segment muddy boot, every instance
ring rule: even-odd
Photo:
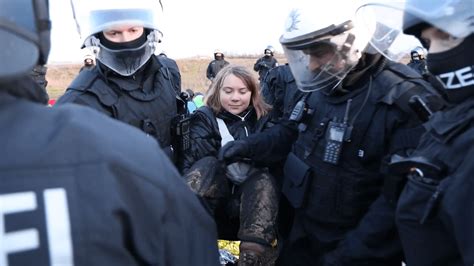
[[[270,266],[274,265],[278,254],[277,249],[269,246],[265,246],[254,242],[241,242],[240,247],[239,263],[237,264],[240,266]]]

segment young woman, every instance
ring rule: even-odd
[[[221,239],[241,239],[239,265],[270,265],[276,257],[276,237],[275,226],[278,209],[278,196],[277,187],[273,178],[265,168],[257,168],[244,158],[240,161],[226,165],[217,159],[219,149],[228,141],[242,139],[253,133],[261,131],[265,124],[269,107],[261,98],[257,81],[247,69],[241,66],[230,65],[220,71],[206,94],[205,105],[193,114],[190,127],[191,141],[190,151],[182,158],[181,168],[188,184],[195,193],[200,197],[215,219]]]

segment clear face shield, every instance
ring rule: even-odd
[[[360,22],[362,29],[373,31],[373,36],[370,40],[370,47],[383,55],[390,60],[398,62],[405,58],[408,58],[413,48],[421,45],[418,39],[413,36],[403,34],[402,27],[403,21],[403,17],[394,14],[393,10],[381,8],[376,10],[375,11],[374,6],[363,6],[356,11],[356,17]],[[369,27],[375,24],[375,30]]]
[[[152,31],[147,36],[147,41],[140,46],[135,48],[119,49],[111,49],[103,45],[97,37],[93,36],[90,37],[86,40],[85,45],[90,47],[94,47],[94,52],[98,61],[99,61],[117,73],[123,76],[131,76],[144,65],[150,58],[154,54],[156,39],[161,37],[161,34],[156,31]],[[158,33],[160,37],[155,37]]]
[[[458,38],[463,38],[474,32],[474,3],[470,0],[432,0],[428,1],[412,0],[402,0],[398,1],[368,1],[356,10],[356,17],[366,23],[372,23],[368,21],[376,21],[377,27],[376,33],[370,43],[376,49],[388,58],[395,61],[399,61],[402,57],[409,56],[411,50],[415,47],[420,46],[420,42],[415,36],[403,34],[403,30],[409,27],[413,24],[421,22],[434,26]]]
[[[154,53],[156,45],[161,41],[162,34],[159,28],[161,13],[161,9],[160,2],[156,0],[138,0],[134,1],[122,0],[95,1],[87,0],[72,0],[73,8],[79,32],[84,41],[83,45],[91,49],[96,57],[96,59],[114,71],[123,76],[128,76],[132,75],[146,63]],[[121,29],[125,29],[128,27],[143,27],[147,34],[145,43],[137,47],[113,49],[102,44],[98,36],[99,32]]]
[[[337,27],[342,27],[341,33],[335,35],[325,34],[317,38],[318,31],[315,32],[315,39],[308,35],[305,36],[309,41],[293,40],[286,40],[282,37],[280,40],[292,72],[299,89],[305,92],[320,90],[330,91],[337,87],[340,83],[360,59],[362,50],[360,46],[364,46],[361,36],[357,36],[351,21]]]

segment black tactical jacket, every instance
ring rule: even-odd
[[[409,168],[421,170],[422,176],[412,174],[400,198],[397,213],[397,222],[400,229],[400,233],[407,259],[407,265],[472,265],[474,261],[474,232],[473,228],[474,220],[474,188],[473,184],[474,166],[474,98],[471,96],[462,103],[444,111],[435,113],[425,125],[427,132],[421,139],[420,143],[413,155],[406,159],[411,160],[421,158],[435,167],[431,168],[423,167],[417,164],[406,164]]]
[[[387,237],[394,234],[394,210],[383,206],[371,207],[381,195],[384,178],[382,171],[386,158],[395,153],[405,154],[415,148],[422,133],[421,122],[408,105],[408,98],[417,94],[429,103],[434,92],[418,73],[401,64],[389,62],[387,64],[381,63],[370,70],[344,94],[328,95],[321,91],[312,92],[306,101],[307,109],[313,111],[300,123],[299,132],[296,123],[286,120],[264,132],[250,137],[247,141],[252,149],[252,159],[268,162],[278,161],[285,157],[289,151],[306,167],[309,174],[285,173],[285,179],[290,181],[289,185],[296,187],[302,186],[300,195],[306,193],[300,210],[304,215],[304,224],[306,235],[316,241],[315,245],[329,244],[333,246],[337,243],[339,251],[347,258],[355,257],[362,258],[376,257],[386,253],[388,257],[400,253],[400,246],[393,242],[387,241]],[[349,99],[353,99],[349,106],[348,121],[351,132],[344,141],[339,163],[334,165],[324,160],[330,122],[343,122]],[[365,246],[361,248],[362,243],[379,243],[384,242],[376,247]],[[373,221],[377,221],[377,226],[373,226]]]
[[[271,105],[272,109],[270,113],[272,120],[278,120],[284,117],[284,116],[289,117],[295,103],[301,98],[304,93],[298,90],[295,80],[288,64],[275,67],[269,70],[263,81],[261,83],[261,91],[264,98],[265,102]]]
[[[206,71],[206,76],[209,80],[213,80],[216,76],[219,71],[226,66],[229,65],[229,62],[224,59],[219,59],[221,60],[212,60],[209,64]]]
[[[88,108],[70,105],[51,108],[7,94],[1,86],[0,91],[0,148],[2,152],[0,163],[0,220],[2,224],[1,245],[9,248],[3,250],[7,265],[124,265],[219,265],[215,225],[193,194],[181,180],[177,172],[153,138],[148,138],[139,130],[104,116]],[[23,234],[22,240],[18,242],[17,234]]]
[[[259,76],[259,80],[263,80],[269,70],[277,66],[278,64],[277,60],[272,56],[264,56],[260,58],[259,58],[254,65],[254,70],[258,72]]]
[[[134,75],[129,77],[120,76],[103,65],[98,61],[98,66],[88,71],[81,71],[65,93],[57,102],[55,106],[59,106],[65,103],[75,103],[88,106],[116,119],[136,127],[157,139],[162,148],[170,147],[172,141],[170,130],[173,118],[178,115],[177,96],[180,91],[180,77],[179,70],[164,60],[169,59],[152,56],[148,63]]]

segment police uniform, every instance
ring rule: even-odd
[[[148,63],[132,77],[125,77],[116,74],[98,61],[97,66],[89,71],[82,71],[69,87],[66,92],[55,104],[59,106],[65,103],[75,103],[88,106],[116,119],[136,127],[140,129],[147,134],[154,137],[166,151],[171,151],[170,145],[172,141],[170,128],[174,117],[178,114],[177,96],[180,91],[180,77],[179,70],[165,60],[169,59],[152,56]]]
[[[313,114],[305,116],[296,131],[296,125],[290,121],[286,121],[268,130],[266,135],[248,139],[249,147],[253,147],[252,155],[261,160],[270,161],[275,160],[291,148],[285,167],[285,179],[282,191],[296,209],[295,219],[287,243],[284,243],[280,265],[378,265],[400,265],[402,256],[401,249],[394,223],[394,207],[380,194],[386,178],[381,172],[388,156],[396,153],[405,154],[416,147],[419,137],[423,132],[421,122],[408,106],[408,99],[414,95],[418,95],[430,103],[434,94],[431,88],[418,74],[402,64],[387,62],[378,56],[373,56],[375,61],[367,65],[372,66],[350,85],[350,75],[346,77],[345,90],[328,95],[322,91],[310,92],[306,99],[306,110]],[[340,157],[336,158],[329,139],[332,127],[335,123],[340,126],[346,122],[346,128],[341,140]]]
[[[261,92],[265,102],[271,105],[272,109],[270,115],[272,120],[278,120],[285,116],[289,117],[295,102],[304,94],[298,90],[295,80],[291,72],[289,65],[285,64],[286,65],[277,66],[269,70],[267,74],[261,83]]]
[[[259,76],[259,80],[262,81],[265,77],[268,71],[273,68],[277,66],[278,64],[277,60],[272,56],[264,56],[260,58],[259,58],[254,65],[254,70],[258,72]]]
[[[474,202],[465,199],[472,199],[472,175],[474,168],[472,161],[474,154],[474,129],[472,125],[474,118],[474,102],[472,98],[451,109],[436,113],[425,125],[427,132],[423,137],[416,151],[407,161],[411,161],[411,167],[417,170],[409,174],[407,184],[399,200],[397,211],[397,222],[409,265],[472,265],[474,261],[474,251],[473,247],[474,235],[472,228],[474,221]],[[417,162],[417,158],[424,158],[424,163]]]
[[[413,60],[406,65],[410,67],[413,69],[419,73],[419,74],[423,76],[428,74],[427,66],[426,65],[426,61],[423,59],[419,59],[421,60]]]
[[[0,124],[4,125],[0,133],[2,151],[5,155],[0,163],[0,247],[0,265],[174,265],[218,265],[215,227],[212,220],[179,177],[177,172],[152,138],[145,138],[138,130],[107,118],[90,109],[67,105],[52,109],[0,92]]]
[[[206,72],[206,76],[209,80],[213,80],[216,76],[219,71],[230,63],[223,58],[221,59],[216,59],[211,61],[208,66]]]
[[[184,183],[180,180],[177,172],[153,138],[147,138],[138,130],[87,108],[70,104],[55,108],[46,107],[43,103],[44,91],[31,76],[31,69],[36,65],[43,65],[47,62],[50,48],[50,26],[48,0],[3,2],[0,11],[0,21],[8,20],[9,27],[0,26],[0,61],[10,61],[14,56],[17,60],[7,68],[0,69],[0,148],[3,154],[0,164],[0,266],[39,265],[219,265],[215,226],[201,205]],[[120,5],[119,0],[114,0],[114,4]],[[25,31],[31,38],[25,39]]]

